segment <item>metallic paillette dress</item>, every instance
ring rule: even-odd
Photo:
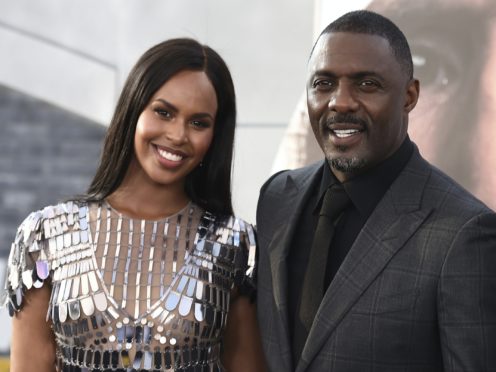
[[[105,202],[85,204],[66,202],[31,214],[19,227],[8,262],[6,291],[0,303],[8,304],[11,313],[21,310],[24,292],[32,287],[39,288],[46,282],[51,286],[51,297],[47,319],[52,321],[57,347],[57,369],[63,371],[223,371],[219,358],[221,337],[229,307],[230,293],[234,285],[241,292],[253,290],[252,276],[255,258],[255,241],[252,226],[234,217],[220,219],[192,203],[175,215],[154,221],[132,219],[121,214]]]

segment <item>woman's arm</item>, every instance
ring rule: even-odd
[[[265,360],[263,353],[257,319],[256,318],[256,305],[244,296],[237,296],[232,302],[229,310],[223,343],[224,349],[222,360],[224,365],[228,372],[262,372],[267,371]]]
[[[49,303],[51,290],[49,285],[46,282],[41,289],[36,289],[32,288],[25,293],[22,310],[16,313],[13,318],[13,323],[10,362],[10,372],[25,372],[29,371],[46,372],[55,372],[55,338],[49,322],[45,321]]]

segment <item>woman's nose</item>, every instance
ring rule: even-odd
[[[175,144],[180,144],[186,141],[187,135],[186,124],[184,120],[180,119],[176,119],[168,123],[166,132],[166,136],[168,140]]]

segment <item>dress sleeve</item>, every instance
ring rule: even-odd
[[[239,251],[235,258],[235,273],[234,284],[241,295],[249,296],[252,300],[255,298],[256,288],[256,255],[257,249],[255,229],[252,225],[240,219],[239,222]]]
[[[24,294],[28,290],[32,288],[41,288],[49,275],[49,266],[47,257],[45,253],[45,241],[43,237],[43,226],[45,219],[42,211],[38,211],[30,214],[22,223],[19,227],[12,245],[7,265],[4,290],[0,298],[0,307],[8,307],[11,316],[16,312],[21,310]]]

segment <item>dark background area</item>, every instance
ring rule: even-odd
[[[62,109],[4,86],[0,85],[0,125],[1,129],[0,144],[0,257],[7,257],[18,226],[30,212],[77,194],[83,193],[89,184],[99,161],[101,146],[106,128],[99,124],[73,114]]]

